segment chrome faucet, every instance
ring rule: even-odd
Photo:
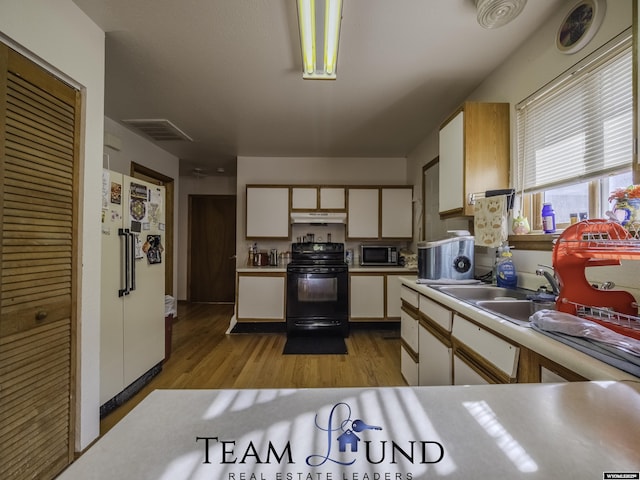
[[[593,284],[592,286],[597,289],[602,290],[611,290],[615,288],[615,283],[611,281],[606,281],[599,285],[597,284]]]
[[[550,285],[552,290],[553,295],[558,296],[560,292],[559,291],[559,287],[557,279],[554,272],[553,268],[546,265],[541,265],[539,264],[537,269],[536,269],[535,273],[540,276],[544,276],[547,281]]]

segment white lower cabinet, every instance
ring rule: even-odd
[[[404,274],[385,274],[386,288],[386,319],[399,319],[401,315],[401,285],[399,278],[408,276]]]
[[[568,382],[568,379],[553,371],[544,367],[540,367],[540,383],[559,383]]]
[[[424,293],[424,288],[418,285],[414,291],[413,283],[403,281],[400,286],[401,318],[401,369],[403,377],[411,385],[471,385],[509,383],[538,383],[588,381],[586,377],[563,365],[493,330],[489,324],[466,317],[457,311],[455,305],[446,306]]]
[[[381,320],[385,318],[385,278],[384,274],[363,274],[350,274],[350,318],[353,320]]]
[[[484,377],[473,367],[456,355],[453,356],[453,368],[455,372],[454,385],[479,385],[491,383]]]
[[[262,274],[246,274],[238,273],[237,309],[236,316],[238,321],[285,321],[285,297],[286,273]]]
[[[452,356],[453,350],[450,344],[448,345],[427,327],[421,323],[419,326],[419,386],[452,385],[452,367],[453,369]]]
[[[418,322],[419,315],[418,310],[419,294],[415,291],[403,285],[400,288],[400,301],[402,306],[400,314],[401,322],[401,345],[400,349],[401,373],[406,382],[413,387],[419,385],[419,362],[418,349],[419,345]]]

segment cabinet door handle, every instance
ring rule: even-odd
[[[42,321],[46,319],[48,315],[49,314],[45,311],[38,311],[35,317],[37,321]]]

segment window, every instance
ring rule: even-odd
[[[631,185],[631,169],[633,154],[632,35],[629,29],[583,60],[539,91],[516,106],[517,122],[518,158],[516,169],[516,191],[523,194],[523,212],[533,219],[533,227],[539,229],[541,207],[543,202],[552,202],[556,215],[556,223],[561,227],[569,222],[571,213],[586,213],[591,217],[603,218],[608,207],[608,194],[614,187]]]

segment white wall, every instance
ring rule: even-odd
[[[179,212],[179,192],[180,188],[179,173],[179,158],[165,151],[150,141],[111,119],[104,117],[104,133],[115,137],[119,140],[120,150],[104,146],[103,167],[129,176],[131,163],[132,162],[142,165],[166,176],[174,179],[174,212]],[[173,246],[174,269],[173,276],[173,292],[177,292],[179,260],[178,255],[179,250],[178,237],[178,219],[175,219]]]
[[[468,100],[494,102],[509,102],[511,106],[511,160],[516,158],[515,129],[515,105],[539,89],[586,56],[632,25],[632,14],[633,0],[608,0],[604,21],[597,33],[588,45],[582,50],[572,55],[561,54],[555,47],[555,37],[558,27],[568,10],[576,2],[568,2],[564,8],[556,12],[548,21],[498,68],[469,96]],[[422,142],[409,154],[408,177],[420,191],[421,167],[438,155],[438,134],[437,130],[428,134]],[[536,287],[545,282],[533,274],[538,263],[551,264],[551,252],[521,251],[513,250],[513,256],[521,282]],[[637,267],[637,262],[625,262],[622,267],[593,268],[588,270],[589,278],[594,281],[613,280],[621,287],[638,288],[637,278],[630,270]],[[482,273],[491,267],[492,255],[476,255],[476,268]]]
[[[78,429],[75,449],[82,450],[99,435],[99,340],[100,324],[100,255],[93,246],[100,245],[100,221],[103,121],[104,107],[104,33],[69,0],[0,0],[0,31],[4,41],[22,53],[50,67],[52,71],[60,73],[83,90],[84,117],[83,130],[81,183],[82,209],[81,214],[82,250],[81,293],[79,301],[79,362],[78,385],[79,413],[77,417]]]
[[[187,295],[188,244],[189,238],[189,234],[188,230],[189,226],[188,216],[189,208],[189,195],[236,195],[236,178],[228,176],[195,178],[197,177],[183,176],[180,179],[179,212],[178,210],[178,223],[176,223],[179,250],[176,258],[177,276],[178,286],[176,292],[178,300],[187,300]]]

